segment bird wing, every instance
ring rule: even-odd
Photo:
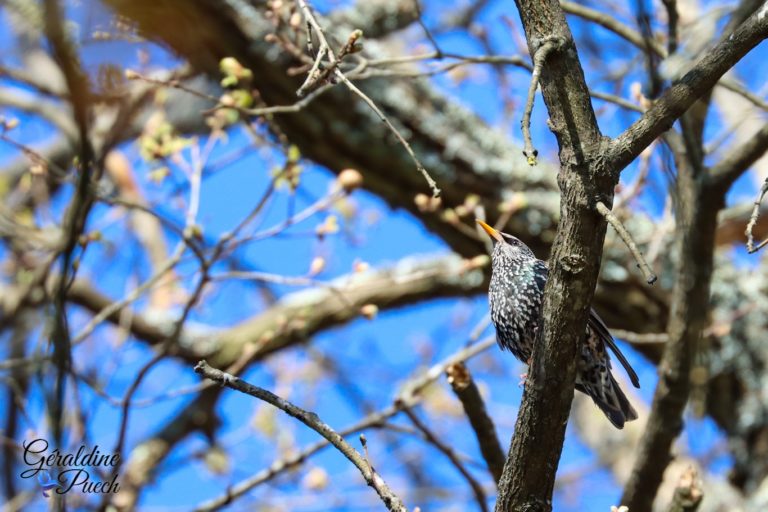
[[[638,376],[616,344],[608,329],[605,324],[596,312],[591,308],[588,324],[606,345],[610,348],[626,371],[629,376],[632,383],[636,388],[640,387]]]
[[[610,348],[626,371],[632,383],[636,388],[640,388],[639,378],[634,370],[616,344],[606,325],[594,310],[590,308],[590,316],[587,324],[592,327],[594,331],[599,337],[604,344]],[[545,277],[540,285],[543,292],[543,285],[548,275],[548,266],[546,262],[539,260],[541,264],[539,267],[541,271],[538,275]]]

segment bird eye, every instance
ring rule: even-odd
[[[513,236],[505,233],[501,233],[502,235],[505,239],[508,244],[516,246],[519,245],[519,240]]]

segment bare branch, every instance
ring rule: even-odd
[[[210,413],[201,418],[200,411],[213,411],[213,404],[222,388],[216,387],[203,392],[182,411],[168,422],[166,426],[135,448],[129,462],[122,492],[115,498],[124,506],[138,501],[138,495],[151,476],[154,470],[168,454],[173,447],[188,435],[197,430],[208,432],[215,420]],[[423,397],[423,390],[442,376],[448,366],[467,360],[488,349],[495,344],[495,337],[491,336],[465,347],[424,371],[419,372],[406,381],[390,406],[377,413],[369,415],[353,426],[343,431],[345,436],[369,427],[381,425],[389,418],[397,414],[405,407],[409,407],[419,402]],[[202,505],[202,510],[213,509],[227,503],[256,486],[301,462],[291,457],[276,468],[263,471],[237,484],[224,495]],[[479,329],[471,334],[470,340],[476,339],[480,334]],[[315,451],[323,447],[319,445]]]
[[[204,361],[200,361],[195,367],[195,372],[222,385],[249,395],[264,401],[280,409],[300,421],[323,437],[336,448],[359,470],[367,484],[375,490],[389,511],[403,512],[407,510],[401,501],[388,486],[375,470],[370,466],[362,456],[337,433],[314,413],[304,410],[264,389],[248,383],[234,376],[211,367]]]
[[[710,181],[720,184],[723,187],[727,188],[757,161],[763,156],[768,148],[768,124],[766,124],[744,143],[740,145],[730,149],[728,154],[723,159],[710,169]]]
[[[696,100],[716,85],[722,76],[753,48],[768,36],[768,16],[762,15],[758,12],[753,15],[737,29],[731,36],[717,44],[689,71],[672,85],[651,107],[641,118],[610,143],[603,157],[607,169],[622,170],[644,149],[657,137],[670,128],[676,119],[682,115]]]
[[[649,344],[663,344],[667,342],[669,338],[668,333],[649,333],[643,334],[617,329],[611,329],[611,332],[614,337],[624,340],[634,345]]]
[[[627,230],[614,214],[607,207],[603,202],[599,201],[596,204],[596,209],[616,231],[628,248],[636,261],[638,266],[641,270],[646,281],[650,285],[656,282],[657,278],[643,256],[636,244]]]
[[[433,197],[440,197],[440,191],[435,180],[431,177],[418,158],[410,145],[397,128],[393,125],[389,119],[367,95],[349,81],[345,74],[338,67],[338,60],[327,40],[323,29],[315,18],[311,8],[305,0],[297,0],[306,21],[317,33],[320,44],[316,61],[305,83],[298,91],[303,91],[308,85],[322,78],[318,74],[319,64],[324,56],[328,56],[334,76],[344,83],[348,89],[361,98],[377,115],[383,121],[409,154],[417,168],[424,178],[432,191]],[[358,29],[349,40],[353,44],[363,34]],[[308,33],[308,40],[311,41],[312,34]]]
[[[488,508],[486,502],[486,497],[482,487],[466,468],[455,453],[454,450],[440,440],[418,417],[410,408],[406,407],[402,410],[409,418],[413,424],[425,437],[428,442],[434,446],[448,458],[451,463],[468,482],[472,490],[481,511],[488,512]]]
[[[498,485],[503,469],[505,456],[497,435],[493,421],[487,413],[483,399],[476,384],[466,366],[462,363],[456,363],[449,366],[446,370],[448,381],[457,397],[460,401],[474,431],[483,457],[494,480]]]
[[[524,142],[524,148],[523,153],[526,157],[529,165],[536,165],[538,152],[534,147],[532,141],[530,131],[531,116],[535,97],[535,93],[539,85],[539,80],[544,63],[551,52],[555,51],[563,45],[564,41],[559,36],[551,36],[542,41],[540,46],[535,50],[533,57],[533,69],[523,116],[521,123]]]
[[[253,360],[261,359],[270,354],[301,342],[319,330],[344,323],[359,316],[359,308],[370,303],[378,305],[381,309],[409,303],[428,297],[436,297],[481,292],[485,280],[480,269],[487,261],[474,262],[452,255],[447,257],[407,258],[394,266],[361,273],[353,273],[336,279],[319,288],[311,288],[286,295],[276,304],[267,310],[231,328],[216,331],[211,329],[187,330],[181,333],[178,346],[174,348],[174,353],[189,361],[206,356],[218,366],[227,367],[239,359],[246,347],[254,347]],[[109,307],[107,320],[119,326],[121,315],[127,307],[113,308],[113,301],[84,284],[70,289],[70,300],[97,313]],[[136,335],[153,345],[161,344],[168,337],[170,326],[134,313],[131,327]]]
[[[277,476],[302,464],[315,454],[331,445],[330,441],[323,439],[296,453],[274,462],[267,468],[227,489],[226,493],[219,497],[206,501],[195,508],[195,512],[207,512],[215,510],[232,502],[252,489],[271,480]],[[353,425],[339,432],[340,436],[345,437],[361,431],[371,427],[378,427],[400,412],[400,407],[391,404],[389,407],[371,414],[362,419]]]

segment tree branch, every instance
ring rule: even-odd
[[[486,282],[481,269],[488,261],[482,257],[476,260],[466,260],[455,255],[431,257],[408,257],[392,266],[343,276],[319,286],[288,294],[270,308],[232,327],[218,330],[211,328],[187,329],[180,335],[179,345],[172,353],[190,362],[206,356],[218,366],[226,367],[237,361],[249,346],[254,361],[309,338],[314,333],[332,326],[342,324],[360,316],[360,306],[373,303],[383,310],[414,303],[427,298],[436,298],[481,292]],[[103,311],[108,311],[105,320],[119,327],[125,314],[129,314],[133,321],[129,327],[133,334],[153,346],[163,343],[172,328],[173,318],[158,318],[132,311],[126,301],[119,303],[95,290],[92,285],[83,280],[75,280],[69,291],[69,300],[97,314]]]
[[[687,151],[674,151],[677,175],[675,182],[676,220],[674,255],[676,255],[675,278],[667,332],[669,336],[659,368],[659,378],[645,432],[641,441],[631,475],[625,487],[621,502],[635,512],[650,512],[663,476],[663,469],[670,463],[672,444],[683,428],[683,413],[692,388],[694,361],[706,357],[704,331],[709,321],[710,289],[714,262],[715,236],[718,213],[724,206],[726,189],[711,184],[692,156]]]
[[[736,147],[730,149],[728,154],[710,169],[709,178],[711,182],[727,189],[751,166],[764,155],[768,147],[768,124],[766,124],[744,143]]]
[[[407,407],[402,410],[408,417],[416,428],[421,431],[427,441],[447,457],[451,464],[455,467],[468,483],[482,512],[488,512],[485,493],[479,483],[466,468],[452,448],[443,442],[429,429],[425,423],[420,420],[414,411]]]
[[[657,278],[648,264],[629,233],[608,207],[603,203],[599,201],[596,204],[596,209],[616,231],[617,233],[627,246],[642,272],[646,282],[650,285],[656,282]]]
[[[477,439],[481,453],[494,480],[498,484],[502,475],[505,459],[504,453],[500,444],[493,421],[486,411],[485,404],[477,386],[466,366],[462,362],[450,365],[446,370],[448,381],[457,397],[461,403]]]
[[[621,171],[635,158],[657,137],[670,128],[675,121],[700,97],[716,85],[722,76],[753,48],[768,36],[768,16],[759,11],[746,20],[732,35],[715,46],[688,72],[668,89],[643,116],[609,144],[603,157],[606,168]]]
[[[203,359],[195,367],[195,372],[222,385],[249,395],[266,402],[282,410],[289,415],[297,419],[316,432],[328,441],[348,459],[360,472],[367,484],[375,490],[389,511],[406,512],[406,507],[374,469],[367,460],[315,414],[304,410],[264,389],[248,383],[234,376],[211,367]]]
[[[564,42],[561,50],[548,57],[541,78],[541,88],[551,121],[550,126],[557,138],[560,158],[561,218],[549,262],[550,271],[545,289],[542,319],[533,351],[532,361],[511,445],[500,483],[496,511],[516,510],[550,511],[555,475],[563,444],[576,375],[576,365],[597,279],[606,225],[590,206],[595,195],[603,197],[611,205],[616,178],[608,174],[597,174],[592,161],[599,150],[602,140],[573,38],[560,5],[556,0],[542,1],[517,0],[516,4],[524,27],[531,55],[536,55],[537,45],[554,38]]]

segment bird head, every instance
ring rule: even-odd
[[[498,258],[510,258],[516,260],[535,258],[535,256],[529,247],[516,237],[499,231],[495,229],[483,221],[478,219],[477,222],[488,235],[492,238],[494,246],[492,257],[495,261]]]

